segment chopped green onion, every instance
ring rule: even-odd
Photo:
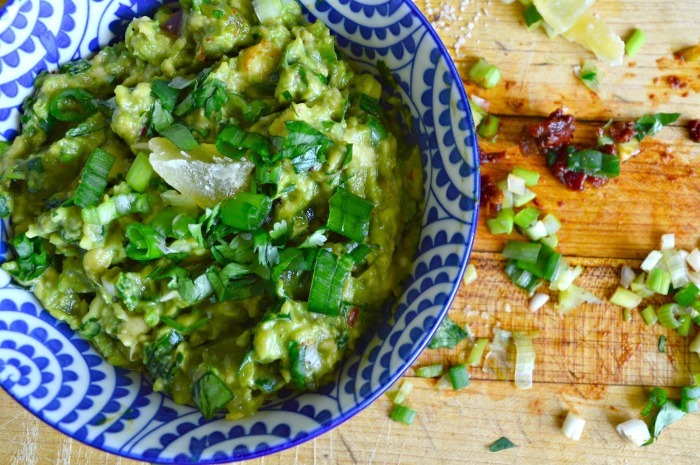
[[[490,64],[483,58],[479,58],[475,64],[470,69],[468,75],[469,80],[484,88],[489,89],[495,87],[501,79],[501,74],[499,69],[495,66]]]
[[[519,268],[515,260],[510,260],[506,265],[504,270],[506,274],[513,283],[529,292],[533,292],[540,283],[538,278],[530,272]]]
[[[536,312],[548,302],[550,298],[550,296],[546,294],[542,293],[537,293],[532,296],[528,308],[532,313]]]
[[[81,217],[87,224],[106,225],[117,218],[132,214],[146,214],[151,212],[151,206],[149,198],[146,194],[140,194],[131,193],[127,194],[119,194],[96,206],[84,208],[81,212]]]
[[[673,303],[663,304],[658,310],[657,313],[659,319],[659,323],[665,328],[670,329],[676,329],[680,327],[681,323],[676,317],[679,316],[683,313],[683,309],[677,304]]]
[[[330,210],[326,226],[332,231],[341,234],[354,241],[359,242],[363,242],[368,233],[371,215],[374,205],[370,202],[352,193],[339,186],[329,201]]]
[[[71,122],[82,121],[95,112],[96,108],[93,95],[83,89],[77,88],[71,88],[62,91],[51,100],[49,104],[49,113],[57,120],[65,122]]]
[[[139,152],[131,166],[126,176],[125,180],[131,188],[138,192],[143,192],[148,185],[153,173],[153,169],[150,164],[148,156],[145,152]]]
[[[404,380],[393,400],[394,404],[403,404],[412,390],[413,390],[414,386],[410,381]]]
[[[280,17],[283,11],[285,6],[288,2],[283,0],[253,0],[252,4],[255,12],[261,24],[262,23]]]
[[[649,398],[645,407],[641,413],[643,416],[647,416],[650,413],[654,406],[661,407],[665,405],[668,399],[668,393],[665,389],[658,387],[654,387],[650,393]]]
[[[626,309],[632,309],[638,306],[642,302],[642,298],[633,292],[622,287],[618,286],[615,292],[609,301],[614,304],[622,307]]]
[[[507,190],[511,192],[516,195],[521,195],[525,194],[527,190],[526,185],[526,180],[512,173],[507,176],[506,180]]]
[[[700,386],[687,386],[682,388],[682,398],[685,399],[700,399]]]
[[[629,289],[631,283],[635,280],[636,276],[633,270],[627,265],[623,265],[621,268],[620,277],[620,285],[625,288]]]
[[[536,198],[536,194],[528,189],[525,189],[525,192],[522,194],[513,194],[513,207],[521,207]]]
[[[468,285],[475,281],[477,278],[477,272],[475,267],[473,264],[469,264],[467,267],[462,281],[464,285]]]
[[[667,339],[667,337],[663,335],[662,334],[659,338],[658,343],[658,350],[660,353],[664,353],[665,351]]]
[[[637,28],[632,33],[625,43],[625,50],[627,55],[631,58],[635,56],[638,53],[646,39],[646,35],[642,30]]]
[[[320,43],[318,48],[319,54],[324,63],[329,64],[337,63],[338,59],[337,54],[335,50],[334,40],[325,40]]]
[[[424,378],[434,378],[442,376],[444,372],[444,368],[442,364],[433,365],[429,366],[421,367],[416,370],[416,376]]]
[[[687,337],[689,334],[692,322],[691,314],[685,313],[679,316],[680,325],[677,329],[678,334],[683,337]]]
[[[470,385],[470,378],[469,373],[465,364],[461,364],[451,367],[448,372],[452,387],[455,390],[459,390]]]
[[[690,282],[676,294],[673,299],[680,305],[684,307],[688,307],[693,303],[700,293],[700,290],[696,284]]]
[[[658,322],[658,318],[655,310],[653,306],[650,305],[640,312],[645,322],[648,326],[652,326]]]
[[[221,211],[221,219],[222,223],[241,231],[253,231],[259,228],[267,217],[272,207],[272,199],[262,194],[257,194],[246,192],[240,192],[234,197],[227,200],[222,204]]]
[[[523,332],[515,332],[513,336],[516,349],[515,384],[516,388],[523,390],[532,388],[533,375],[535,364],[535,355],[534,346],[531,337],[527,334]]]
[[[542,221],[538,221],[532,225],[526,229],[525,229],[524,233],[527,237],[533,241],[538,241],[546,237],[547,237],[547,231],[545,226]]]
[[[78,187],[74,196],[74,203],[81,207],[87,207],[95,205],[99,202],[104,192],[107,185],[107,178],[116,158],[108,152],[98,147],[93,150],[89,157],[81,173]]]
[[[577,77],[594,93],[598,93],[599,89],[599,76],[600,72],[595,63],[587,59],[577,73]]]
[[[535,263],[523,260],[517,260],[516,265],[521,269],[527,271],[540,278],[544,278],[550,281],[552,277],[556,272],[562,258],[561,254],[546,246],[542,246]]]
[[[502,437],[492,443],[489,448],[490,452],[497,452],[508,449],[516,447],[516,445],[506,437]]]
[[[661,250],[665,250],[674,249],[675,247],[675,234],[671,233],[667,234],[663,234],[661,237]]]
[[[602,302],[596,296],[572,284],[559,294],[559,309],[561,313],[567,313],[585,302],[597,304]]]
[[[443,391],[449,389],[451,389],[451,383],[449,379],[449,376],[446,372],[438,381],[435,385],[435,389],[439,391]]]
[[[288,349],[289,353],[290,372],[293,384],[297,389],[302,390],[306,388],[306,346],[305,344],[300,344],[296,341],[290,341]]]
[[[541,15],[534,4],[530,4],[523,12],[523,16],[527,29],[532,31],[537,28],[544,23],[543,17]]]
[[[526,186],[531,187],[535,186],[538,183],[540,175],[538,172],[522,168],[522,167],[517,166],[513,169],[512,173],[517,176],[525,180]]]
[[[482,138],[490,140],[495,140],[498,135],[500,127],[500,118],[497,117],[491,114],[487,114],[487,115],[478,127],[478,133]]]
[[[473,102],[472,98],[470,96],[468,99],[470,106],[470,108],[474,122],[475,127],[478,127],[482,121],[488,114],[486,110],[477,104]]]
[[[657,265],[663,256],[661,252],[653,250],[647,256],[640,266],[641,269],[648,272]]]
[[[81,336],[89,340],[91,340],[101,332],[101,326],[96,318],[91,318],[80,325],[78,331]]]
[[[630,285],[630,289],[635,293],[644,299],[645,298],[649,298],[654,296],[655,292],[647,288],[645,284],[643,279],[641,283],[634,280]],[[645,277],[644,273],[639,276]]]
[[[675,289],[685,286],[689,281],[687,277],[687,267],[684,258],[678,250],[672,249],[670,250],[662,250],[663,260],[671,278],[671,283]]]
[[[700,272],[700,251],[696,247],[694,250],[690,252],[686,259],[687,264],[691,266],[696,272]]]
[[[536,243],[524,242],[508,241],[502,253],[505,258],[525,261],[536,262],[539,253],[543,245]]]
[[[700,410],[700,406],[698,400],[699,399],[687,399],[683,398],[680,403],[680,407],[683,412],[690,413],[696,413]]]
[[[609,178],[613,178],[619,176],[619,157],[601,152],[596,150],[586,149],[572,153],[567,155],[567,165],[570,170],[577,172],[582,172],[588,175],[595,176],[601,176]]]
[[[481,362],[485,348],[488,343],[488,338],[479,338],[475,341],[467,359],[466,364],[470,366],[478,366]]]
[[[525,229],[533,225],[537,220],[539,218],[540,212],[539,210],[533,207],[526,207],[518,212],[514,217],[514,223],[520,227]]]
[[[399,422],[407,425],[411,425],[414,421],[416,413],[416,411],[412,409],[402,405],[396,404],[393,408],[391,412],[390,417],[393,421]]]
[[[551,248],[555,248],[558,246],[559,242],[558,235],[554,234],[540,239],[540,243]],[[546,223],[544,227],[547,227]]]
[[[550,288],[552,290],[565,290],[583,273],[583,269],[580,265],[573,268],[570,267],[567,261],[562,260],[561,266],[552,281]]]
[[[647,443],[651,438],[649,428],[645,422],[640,419],[634,418],[617,425],[616,430],[620,436],[626,439],[633,444],[640,447]]]
[[[625,322],[628,322],[632,320],[632,315],[629,309],[625,308],[624,307],[623,314],[623,318]]]
[[[210,419],[214,417],[218,411],[225,407],[227,403],[234,398],[233,394],[224,382],[217,375],[212,372],[207,372],[196,382],[192,388],[192,400],[206,419]]]
[[[562,426],[562,430],[564,435],[568,438],[576,441],[580,440],[581,435],[585,426],[585,420],[581,416],[574,412],[570,410],[567,415]]]
[[[311,284],[308,305],[309,311],[335,316],[339,315],[344,284],[352,269],[353,263],[352,257],[347,254],[340,259],[333,253],[324,249],[320,249],[314,266],[314,270]]]
[[[25,233],[21,233],[11,238],[10,243],[15,251],[17,257],[15,261],[6,262],[2,268],[21,282],[26,282],[34,279],[40,276],[49,266],[49,259],[44,244],[44,240],[40,237],[36,237],[28,238]]]
[[[511,234],[513,229],[514,221],[514,213],[512,208],[502,208],[498,213],[496,218],[487,219],[487,225],[491,234]]]
[[[646,287],[652,291],[658,294],[667,295],[671,284],[671,276],[669,272],[660,268],[652,268],[649,272],[645,283]]]
[[[542,220],[544,224],[547,231],[547,236],[551,236],[555,234],[560,230],[562,226],[558,219],[552,214],[548,213]]]

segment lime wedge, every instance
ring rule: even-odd
[[[537,10],[544,19],[548,27],[548,34],[551,37],[563,33],[571,28],[579,18],[596,0],[533,0]]]
[[[589,13],[583,13],[572,27],[563,34],[565,38],[580,44],[591,51],[601,60],[606,61],[612,64],[621,64],[625,49],[625,45],[621,38],[614,32],[610,28],[606,23],[599,18]]]

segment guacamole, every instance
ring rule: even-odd
[[[134,19],[121,42],[100,50],[92,59],[75,61],[36,78],[36,93],[23,104],[22,131],[11,144],[1,146],[0,215],[12,220],[15,259],[1,265],[17,282],[33,291],[52,316],[64,321],[92,343],[111,365],[147,372],[155,390],[166,392],[178,403],[196,405],[207,419],[226,409],[231,420],[254,414],[265,399],[282,389],[315,390],[329,379],[369,325],[388,315],[380,309],[398,295],[411,266],[420,230],[422,207],[422,173],[417,145],[410,142],[406,118],[396,98],[390,98],[373,76],[359,73],[336,51],[333,37],[322,23],[307,24],[294,1],[263,12],[249,0],[181,0],[180,5],[161,8],[154,16]]]

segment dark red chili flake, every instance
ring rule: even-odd
[[[494,183],[491,180],[487,175],[481,175],[481,202],[490,212],[490,208],[494,207],[497,211],[504,199],[503,193],[499,187]]]
[[[612,155],[617,155],[617,149],[616,145],[612,144],[606,144],[608,145],[604,145],[597,147],[600,152]]]
[[[689,135],[692,140],[696,142],[700,142],[700,120],[696,119],[688,121],[687,127],[689,132]]]
[[[635,129],[635,122],[625,122],[619,121],[617,122],[613,122],[610,127],[609,130],[610,135],[613,140],[618,143],[624,143],[630,141],[637,133]]]
[[[503,160],[506,156],[506,151],[492,152],[486,152],[479,146],[479,156],[480,164],[485,164],[494,163]]]
[[[525,156],[534,156],[540,153],[538,149],[537,144],[534,138],[530,134],[526,127],[524,128],[521,134],[519,142],[519,146],[521,153]]]
[[[349,328],[354,328],[360,313],[360,309],[359,308],[354,306],[349,309],[346,316],[346,322]]]
[[[573,139],[575,126],[573,124],[575,118],[571,115],[564,115],[562,109],[560,108],[550,114],[548,118],[543,122],[530,125],[529,132],[532,138],[534,138],[540,153],[544,154],[549,149],[555,149],[570,144]]]

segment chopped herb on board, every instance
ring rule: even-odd
[[[488,449],[492,452],[498,452],[503,450],[513,448],[517,446],[506,437],[501,437],[492,444]]]
[[[467,333],[451,320],[447,315],[429,343],[428,347],[432,349],[441,348],[454,348],[456,345],[467,337]]]

